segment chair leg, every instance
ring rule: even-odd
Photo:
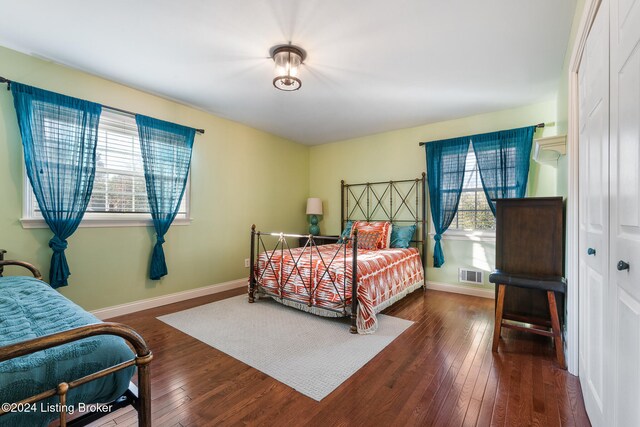
[[[559,319],[555,295],[554,291],[547,291],[552,327],[555,348],[558,362],[562,369],[566,369],[565,359],[564,354],[564,349],[562,336],[560,328]]]
[[[498,348],[501,332],[503,313],[504,298],[505,294],[506,285],[502,284],[498,284],[498,294],[496,304],[495,320],[492,351],[497,352]]]

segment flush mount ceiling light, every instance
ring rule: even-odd
[[[298,76],[300,66],[306,57],[306,52],[297,46],[289,45],[274,46],[271,50],[271,56],[275,63],[275,77],[272,84],[278,89],[285,91],[294,91],[300,89],[302,83]]]

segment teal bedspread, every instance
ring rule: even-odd
[[[73,380],[102,369],[133,358],[134,354],[122,338],[112,336],[100,336],[89,338],[0,363],[0,403],[14,402],[57,386],[60,382]],[[44,282],[28,277],[0,277],[0,347],[89,324],[100,323],[98,319],[64,297]],[[135,368],[131,367],[73,389],[68,393],[67,405],[73,405],[77,408],[79,403],[107,403],[113,401],[126,391]],[[51,406],[60,402],[57,396],[35,404],[35,412],[11,413],[0,417],[0,426],[45,426],[52,420],[58,417]]]

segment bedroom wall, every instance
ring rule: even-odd
[[[249,230],[252,222],[271,229],[295,228],[305,229],[304,207],[308,193],[309,148],[304,146],[192,108],[75,70],[0,47],[0,75],[23,83],[206,130],[206,134],[195,136],[191,182],[191,226],[172,226],[166,237],[165,251],[170,274],[160,281],[147,280],[150,255],[154,233],[152,227],[81,228],[69,239],[67,255],[71,271],[70,286],[60,289],[62,293],[86,309],[91,310],[239,279],[249,274],[243,263],[249,252]],[[8,250],[9,259],[22,259],[37,265],[44,273],[48,273],[50,254],[48,243],[52,233],[47,229],[23,229],[19,220],[22,213],[22,150],[12,97],[3,84],[0,89],[0,186],[2,193],[0,200],[0,247]],[[284,165],[275,169],[273,164]]]
[[[247,272],[242,263],[248,255],[248,226],[255,222],[263,229],[284,229],[306,233],[305,201],[308,196],[322,197],[326,211],[320,225],[323,234],[339,233],[339,179],[350,181],[383,180],[417,176],[425,170],[424,152],[416,143],[463,135],[554,121],[559,125],[537,133],[536,137],[566,132],[566,89],[561,85],[557,100],[523,107],[432,124],[312,147],[307,147],[198,110],[79,71],[0,47],[0,75],[25,83],[172,121],[206,129],[206,133],[196,137],[192,169],[192,225],[171,227],[165,246],[170,275],[158,282],[147,280],[149,257],[154,234],[152,227],[81,228],[69,239],[68,257],[72,273],[69,286],[61,289],[62,293],[87,309],[92,310],[243,278]],[[2,86],[0,93],[0,186],[3,196],[0,202],[0,247],[7,249],[11,258],[23,259],[38,265],[46,275],[49,265],[50,251],[47,244],[51,234],[47,229],[23,229],[19,221],[22,211],[22,153],[11,95]],[[447,263],[441,269],[427,268],[429,281],[472,286],[457,283],[457,267],[470,267],[487,271],[493,267],[494,242],[444,239]],[[529,195],[566,195],[566,158],[562,158],[557,166],[531,163]],[[585,0],[579,0],[575,16],[579,16]],[[279,170],[268,166],[276,163],[287,165]],[[278,191],[284,181],[288,191]]]
[[[410,179],[418,176],[425,171],[425,159],[424,148],[418,146],[418,142],[435,140],[525,126],[542,122],[555,122],[556,118],[556,100],[543,103],[400,130],[311,147],[310,160],[310,196],[323,198],[325,213],[320,224],[323,234],[340,234],[340,179],[349,182],[384,181],[392,179]],[[474,285],[458,283],[458,267],[466,267],[490,271],[494,264],[495,242],[464,240],[442,239],[446,262],[442,268],[433,268],[432,258],[433,240],[429,241],[427,278],[430,282],[468,286]],[[555,168],[531,162],[528,195],[533,196],[557,196],[557,177]],[[550,136],[556,133],[555,126],[536,132],[535,137]],[[482,288],[492,288],[486,277]]]
[[[568,126],[568,96],[569,70],[571,55],[576,39],[577,32],[581,17],[584,11],[585,4],[585,0],[576,0],[576,6],[574,14],[567,48],[565,55],[559,83],[557,98],[557,114],[558,134],[566,134]]]
[[[566,135],[568,130],[568,101],[569,69],[572,50],[576,41],[576,37],[581,17],[584,11],[585,4],[585,0],[577,0],[572,23],[569,40],[563,63],[563,68],[561,72],[557,98],[557,131],[559,135]],[[563,156],[558,160],[557,169],[558,178],[557,181],[557,189],[558,193],[568,197],[568,170],[567,157]]]

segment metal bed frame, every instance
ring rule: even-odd
[[[319,307],[320,309],[335,312],[344,317],[350,316],[351,323],[350,332],[357,333],[356,321],[358,302],[357,294],[358,284],[357,257],[357,229],[353,234],[353,239],[334,237],[340,245],[330,259],[325,260],[320,251],[313,235],[277,233],[263,233],[256,230],[256,225],[251,226],[250,267],[248,298],[249,303],[254,303],[256,293],[273,297],[282,301],[288,299],[282,296],[282,290],[296,274],[304,285],[309,297],[316,291],[311,282],[306,285],[298,266],[303,254],[309,249],[310,272],[309,278],[313,276],[313,257],[318,256],[325,270],[321,279],[325,277],[338,254],[344,253],[345,271],[348,262],[352,262],[351,295],[351,307],[347,305],[346,291],[347,287],[346,278],[340,294],[335,280],[329,275],[332,285],[340,297],[342,305],[337,309]],[[373,182],[350,184],[341,181],[341,224],[343,230],[348,221],[362,220],[369,221],[390,221],[391,223],[416,224],[416,233],[418,237],[411,241],[420,251],[423,268],[426,272],[426,243],[427,239],[426,220],[426,178],[424,172],[420,178],[406,180]],[[279,279],[272,261],[273,255],[279,250],[282,257],[285,253],[295,260],[293,270],[285,277],[281,274]],[[277,237],[277,242],[266,262],[265,268],[261,271],[254,270],[260,252],[268,252],[263,236]],[[277,294],[260,286],[260,282],[269,268],[275,274],[278,287]],[[301,255],[296,258],[291,251],[287,238],[308,238]],[[351,241],[354,254],[350,260],[346,258],[347,243]],[[426,274],[424,274],[423,289],[426,289]],[[322,235],[323,241],[331,237]],[[307,307],[312,307],[310,297]],[[299,304],[299,301],[289,300]]]
[[[60,412],[59,417],[60,426],[84,426],[118,409],[131,405],[137,410],[139,426],[146,427],[151,426],[151,412],[150,375],[149,364],[153,358],[152,354],[143,338],[133,329],[126,325],[110,322],[103,322],[79,327],[6,346],[0,347],[0,362],[23,356],[83,339],[99,335],[111,335],[123,338],[135,350],[135,358],[90,374],[80,378],[60,383],[57,387],[26,398],[18,402],[6,402],[18,408],[58,395]],[[66,398],[68,391],[94,380],[101,378],[132,366],[136,366],[138,374],[138,387],[130,383],[128,390],[120,397],[113,402],[104,405],[108,406],[108,411],[101,411],[87,412],[72,420],[67,421]],[[11,265],[24,267],[30,271],[34,277],[41,280],[42,276],[37,268],[27,262],[2,259],[6,251],[0,249],[0,278],[2,275],[4,266]],[[0,417],[10,412],[0,409]],[[84,402],[88,404],[93,402]]]

